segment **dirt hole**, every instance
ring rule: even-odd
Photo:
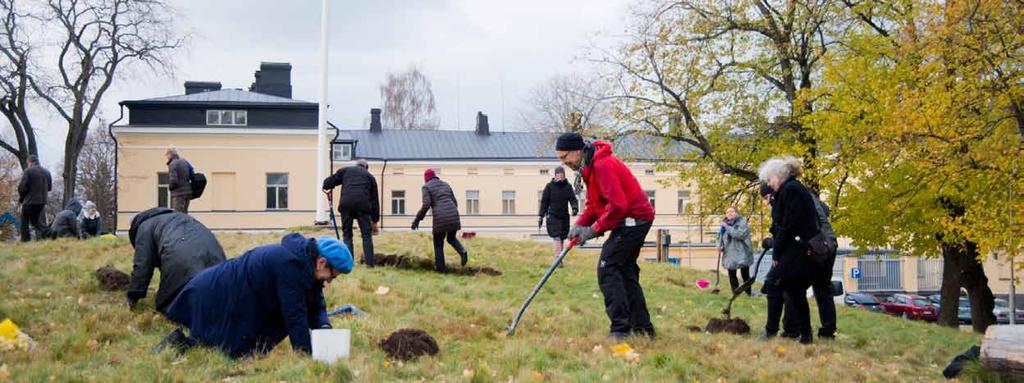
[[[718,333],[722,332],[734,334],[749,334],[751,330],[749,324],[741,318],[712,318],[708,323],[704,330],[710,333]]]
[[[374,259],[375,266],[388,266],[408,270],[434,272],[434,264],[432,260],[424,258],[392,254],[375,254]],[[503,275],[501,271],[495,268],[487,266],[481,267],[460,267],[449,264],[447,274],[467,276],[473,276],[478,274],[482,274],[490,276],[498,276]]]
[[[95,273],[101,289],[105,291],[123,291],[127,290],[130,280],[130,276],[110,265],[107,265],[96,270]]]
[[[404,361],[414,360],[421,356],[428,355],[434,356],[440,351],[436,340],[422,330],[416,329],[402,329],[393,333],[380,342],[380,346],[385,352],[390,359]]]

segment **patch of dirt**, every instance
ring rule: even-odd
[[[691,332],[705,332],[703,331],[705,330],[698,326],[696,326],[690,325],[692,326],[687,326],[686,329]]]
[[[749,324],[741,318],[712,318],[704,329],[710,333],[720,333],[722,332],[734,334],[749,334],[751,330]]]
[[[95,274],[99,283],[100,288],[105,291],[126,291],[130,282],[130,276],[110,265],[107,265],[96,270]]]
[[[402,329],[393,333],[379,343],[380,347],[385,351],[389,359],[404,361],[414,360],[425,355],[435,355],[439,353],[439,347],[435,339],[422,330],[416,329]]]
[[[392,254],[375,254],[374,259],[375,266],[388,266],[408,270],[434,272],[434,263],[431,259]],[[474,276],[478,274],[482,274],[490,276],[498,276],[503,275],[501,271],[493,267],[485,266],[483,267],[449,267],[446,273],[455,275],[468,276]]]

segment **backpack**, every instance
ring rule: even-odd
[[[808,240],[809,256],[813,265],[820,269],[831,269],[834,262],[836,252],[838,246],[837,242],[828,236],[822,231],[820,219],[815,221],[818,229],[817,234]],[[813,196],[816,205],[822,202]],[[815,213],[817,217],[817,208],[815,208]],[[820,218],[827,219],[827,217],[818,217]]]
[[[191,199],[196,199],[200,198],[205,190],[207,183],[207,179],[203,173],[196,173],[190,162],[186,162],[189,168],[189,182],[192,192]]]

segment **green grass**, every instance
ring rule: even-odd
[[[692,288],[693,280],[712,275],[662,264],[644,264],[641,279],[659,338],[654,343],[637,339],[630,343],[642,355],[636,363],[612,356],[605,339],[608,323],[594,275],[596,252],[579,250],[568,257],[566,267],[557,271],[527,312],[515,337],[507,338],[502,331],[551,260],[549,245],[480,238],[464,242],[471,253],[471,265],[498,267],[504,276],[459,277],[385,268],[357,268],[353,274],[340,277],[325,290],[329,309],[349,302],[372,314],[366,319],[333,319],[333,327],[353,329],[353,352],[348,362],[327,366],[291,352],[286,342],[264,357],[234,361],[213,350],[193,350],[180,357],[168,352],[154,356],[148,352],[174,326],[151,309],[156,278],[142,309],[131,313],[122,307],[123,293],[100,292],[92,270],[109,263],[130,272],[132,251],[126,239],[0,244],[0,317],[9,316],[38,343],[35,350],[0,353],[0,364],[7,364],[12,381],[192,382],[271,381],[491,381],[620,382],[689,381],[706,382],[816,381],[942,381],[941,370],[952,357],[981,340],[976,334],[840,307],[838,340],[805,347],[788,340],[756,341],[754,336],[713,335],[687,332],[686,325],[702,326],[722,309],[728,297]],[[375,345],[392,331],[407,327],[424,329],[439,341],[441,354],[409,363],[386,363],[384,353]],[[428,256],[431,245],[425,234],[386,234],[377,238],[378,252]],[[281,235],[222,234],[218,236],[231,258],[258,244],[277,242]],[[756,333],[764,325],[764,299],[741,297],[734,307],[734,315],[748,320]],[[390,293],[382,296],[374,293],[379,285],[390,287]],[[974,367],[971,379],[985,379],[985,373]],[[449,266],[457,264],[457,256],[449,255]]]

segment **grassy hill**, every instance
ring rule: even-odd
[[[516,336],[507,339],[502,330],[551,260],[549,245],[480,238],[466,241],[473,266],[493,266],[505,272],[502,276],[456,276],[386,268],[360,269],[339,278],[325,290],[329,309],[349,302],[371,314],[365,319],[333,319],[333,327],[353,329],[353,355],[347,362],[328,367],[291,352],[285,342],[266,357],[235,361],[211,350],[192,350],[180,358],[169,352],[151,356],[150,350],[174,326],[151,309],[156,277],[142,309],[131,313],[122,306],[124,294],[100,291],[92,271],[108,263],[130,273],[132,252],[127,240],[57,241],[24,245],[0,243],[0,317],[9,316],[38,343],[35,350],[0,353],[0,364],[6,364],[12,381],[170,381],[177,382],[288,381],[511,381],[652,382],[656,381],[743,382],[778,381],[941,381],[941,370],[952,357],[981,340],[976,334],[840,307],[838,340],[805,347],[788,340],[756,341],[755,336],[716,335],[686,331],[687,325],[703,326],[724,307],[727,297],[697,290],[692,281],[710,274],[659,264],[644,264],[641,278],[659,337],[655,342],[636,340],[631,344],[641,357],[635,362],[614,356],[605,338],[608,324],[595,278],[596,253],[579,251],[570,255],[565,268],[558,270],[527,312]],[[376,343],[399,328],[422,328],[439,340],[441,354],[409,363],[388,362]],[[424,234],[386,234],[378,237],[378,252],[430,257],[430,239]],[[256,245],[277,242],[281,234],[218,234],[230,258]],[[733,314],[749,321],[756,335],[764,325],[764,299],[740,297]],[[379,285],[391,288],[387,295],[374,294]],[[975,368],[967,379],[986,379]],[[449,254],[449,266],[457,264],[457,256]]]

